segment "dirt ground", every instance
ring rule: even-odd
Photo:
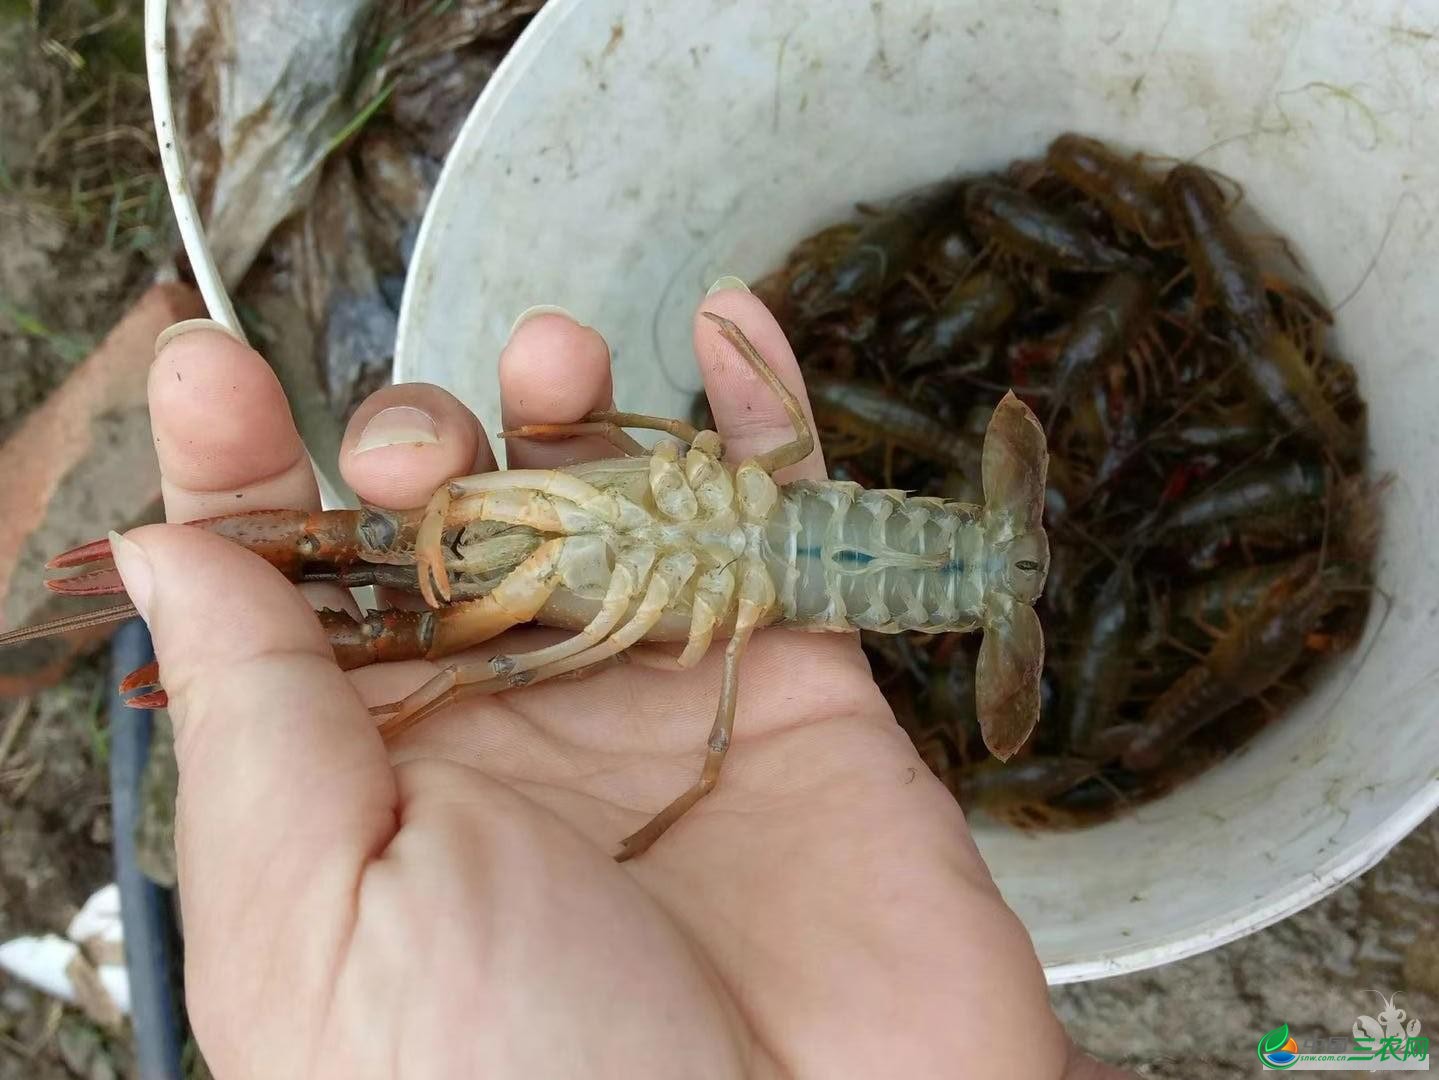
[[[104,712],[109,675],[102,657],[80,666],[64,684],[40,694],[27,703],[8,703],[5,722],[22,724],[0,770],[0,930],[0,941],[22,934],[62,933],[89,893],[112,879],[110,812],[107,774],[108,748]],[[42,995],[0,976],[0,1079],[95,1078],[126,1075],[129,1052],[126,1036],[109,1035],[88,1021],[78,1010],[63,1008]]]
[[[1384,1008],[1372,990],[1389,997],[1399,991],[1398,1004],[1421,1023],[1420,1035],[1439,1036],[1439,817],[1430,817],[1368,874],[1284,922],[1202,956],[1143,973],[1057,989],[1051,995],[1060,1017],[1076,1040],[1098,1056],[1133,1067],[1141,1076],[1174,1080],[1221,1080],[1258,1074],[1257,1042],[1270,1029],[1287,1022],[1296,1038],[1321,1034],[1350,1035],[1357,1017]]]
[[[138,50],[139,1],[68,0],[33,5],[27,0],[0,0],[0,168],[0,439],[55,386],[149,283],[167,246],[167,214],[154,160],[144,141],[149,128]],[[1228,1078],[1256,1073],[1258,1036],[1283,1021],[1297,1032],[1348,1032],[1358,1014],[1381,1007],[1368,989],[1405,992],[1401,1001],[1430,1035],[1439,1031],[1439,822],[1433,817],[1370,874],[1285,923],[1201,957],[1151,972],[1053,991],[1056,1009],[1082,1045],[1147,1077]],[[90,891],[111,879],[103,657],[78,668],[66,682],[25,702],[0,703],[0,940],[22,933],[61,932]],[[100,1080],[133,1072],[127,1035],[103,1032],[82,1015],[0,975],[0,1080]]]
[[[166,228],[162,187],[152,192],[148,179],[157,167],[143,141],[148,123],[135,29],[141,5],[0,3],[0,165],[0,440],[83,358],[152,279]],[[65,683],[24,702],[0,703],[0,940],[25,933],[61,932],[91,891],[112,879],[104,656],[80,666]],[[121,1077],[130,1073],[129,1038],[104,1032],[82,1016],[0,975],[0,1080]]]

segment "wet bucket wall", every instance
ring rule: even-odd
[[[972,827],[1002,890],[1030,930],[1051,982],[1082,980],[1151,966],[1203,951],[1289,915],[1365,870],[1439,804],[1439,560],[1439,436],[1439,230],[1439,2],[1155,4],[1126,0],[1018,4],[899,2],[841,5],[716,1],[639,7],[619,0],[551,0],[487,87],[448,162],[421,233],[402,309],[396,378],[445,384],[498,431],[497,359],[515,315],[533,303],[559,303],[602,331],[615,349],[616,400],[623,408],[682,417],[698,387],[689,347],[691,314],[711,280],[726,272],[757,279],[806,234],[849,214],[855,201],[896,194],[951,173],[985,170],[1040,153],[1055,134],[1076,129],[1120,146],[1189,158],[1240,180],[1253,211],[1290,239],[1337,315],[1336,350],[1356,365],[1370,409],[1373,475],[1396,474],[1385,498],[1378,581],[1394,603],[1377,598],[1365,639],[1302,704],[1220,766],[1123,818],[1086,831],[1028,834],[976,817]]]

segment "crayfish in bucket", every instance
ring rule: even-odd
[[[1222,761],[1272,722],[1362,636],[1372,594],[1383,479],[1368,476],[1366,409],[1357,370],[1335,351],[1334,320],[1289,244],[1246,207],[1240,185],[1193,162],[1124,151],[1073,131],[1057,135],[1042,154],[985,173],[956,172],[918,189],[855,207],[855,215],[804,238],[755,286],[797,350],[830,475],[949,498],[976,498],[981,432],[999,395],[1017,392],[1045,418],[1049,463],[1045,512],[1052,562],[1039,612],[1047,641],[1040,724],[1010,764],[982,760],[969,641],[904,634],[862,637],[877,682],[926,763],[966,806],[1018,828],[1081,828],[1101,823]]]
[[[793,425],[793,440],[732,467],[724,463],[720,436],[677,420],[620,412],[595,413],[574,424],[535,425],[502,434],[535,438],[603,434],[627,456],[550,469],[501,471],[451,480],[420,510],[253,511],[192,522],[260,554],[292,581],[386,586],[420,593],[427,609],[318,613],[341,668],[455,654],[527,621],[575,631],[571,638],[534,651],[452,663],[407,697],[373,709],[382,736],[392,738],[462,695],[499,693],[568,674],[598,670],[641,641],[684,642],[674,662],[683,669],[700,661],[716,637],[727,638],[719,704],[699,780],[621,844],[620,861],[643,852],[715,785],[729,744],[737,700],[739,660],[753,632],[768,625],[815,631],[984,632],[975,675],[975,701],[985,743],[1001,759],[1020,749],[1037,722],[1044,641],[1034,606],[1046,579],[1050,555],[1042,521],[1048,454],[1043,430],[1030,409],[1011,393],[998,403],[989,421],[981,452],[983,506],[836,481],[778,484],[771,474],[810,455],[816,441],[800,405],[734,323],[706,312],[781,403]],[[88,568],[46,584],[63,595],[99,595],[123,592],[104,540],[53,558],[50,569]],[[155,664],[131,674],[121,686],[134,707],[162,707],[166,701]],[[131,613],[130,605],[0,636],[0,645]],[[625,429],[662,431],[674,437],[646,451]]]

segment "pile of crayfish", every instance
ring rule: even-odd
[[[1364,478],[1365,414],[1354,369],[1327,347],[1332,314],[1310,291],[1287,244],[1238,219],[1243,196],[1237,185],[1197,165],[1124,153],[1079,134],[1064,134],[1038,160],[1017,162],[1000,173],[952,179],[858,214],[806,238],[756,290],[774,309],[801,360],[831,476],[864,484],[973,501],[979,488],[980,436],[994,402],[1011,387],[1045,424],[1051,456],[1044,514],[1053,561],[1039,612],[1047,644],[1040,723],[1017,757],[1005,763],[985,760],[974,713],[972,641],[958,636],[864,635],[875,674],[926,761],[962,800],[1022,824],[1079,826],[1156,794],[1224,757],[1282,710],[1315,665],[1356,643],[1367,616],[1376,533],[1373,489]]]

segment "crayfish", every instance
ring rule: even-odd
[[[621,844],[620,861],[641,854],[717,783],[737,711],[739,661],[754,632],[777,625],[812,631],[947,632],[985,631],[974,682],[979,721],[988,747],[1002,759],[1019,749],[1037,722],[1044,639],[1033,606],[1047,577],[1048,543],[1041,523],[1048,456],[1044,433],[1030,409],[1011,393],[993,411],[980,454],[984,506],[916,496],[839,481],[776,483],[772,473],[809,455],[816,442],[800,404],[733,322],[706,312],[786,409],[794,438],[733,467],[725,463],[720,435],[677,420],[620,412],[593,413],[575,424],[534,425],[502,434],[532,438],[602,434],[625,455],[548,470],[504,470],[450,480],[419,510],[254,511],[189,523],[248,547],[296,583],[325,580],[349,586],[380,585],[420,593],[424,610],[319,611],[339,665],[347,670],[376,662],[451,656],[528,621],[574,631],[573,636],[545,648],[483,660],[457,659],[403,699],[373,709],[381,735],[391,739],[463,695],[506,692],[560,676],[598,670],[641,641],[683,641],[678,667],[696,665],[716,638],[727,639],[719,704],[698,780]],[[50,569],[84,568],[79,574],[46,583],[62,595],[122,593],[107,541],[96,541],[53,558]],[[150,664],[121,684],[134,707],[163,707],[159,668]],[[133,613],[124,606],[0,636],[1,645]],[[674,437],[647,451],[624,430],[657,430]]]

